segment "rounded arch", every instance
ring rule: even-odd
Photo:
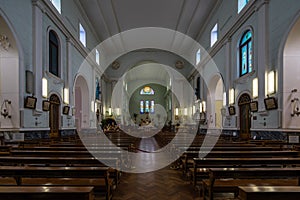
[[[291,116],[294,112],[293,107],[292,100],[299,98],[300,96],[299,94],[300,90],[298,77],[294,75],[300,73],[300,17],[300,13],[298,13],[296,18],[292,23],[284,37],[283,42],[281,45],[280,50],[281,55],[280,57],[282,61],[279,65],[280,66],[278,70],[282,77],[278,77],[279,81],[279,90],[282,91],[282,98],[278,100],[281,101],[278,106],[282,108],[282,128],[300,128],[299,123],[300,123],[300,119]]]
[[[49,119],[50,137],[53,138],[59,137],[60,122],[61,110],[60,111],[61,107],[60,105],[61,103],[61,99],[59,95],[55,93],[52,93],[49,98],[50,103],[49,118]]]
[[[239,122],[238,126],[240,130],[240,138],[243,139],[250,139],[251,135],[250,128],[251,130],[251,114],[250,110],[251,94],[249,91],[244,91],[238,95],[237,100],[239,109],[237,109],[238,111],[238,118],[239,118],[238,122]]]
[[[208,89],[210,98],[207,98],[207,112],[209,113],[208,117],[208,121],[210,124],[210,126],[218,128],[222,128],[223,124],[222,111],[221,111],[223,107],[223,94],[225,90],[225,88],[224,81],[221,73],[216,73],[218,74],[213,75],[210,80],[208,85]]]
[[[8,50],[5,50],[1,45],[0,47],[1,61],[0,68],[1,72],[0,85],[1,87],[0,100],[1,104],[6,98],[11,101],[11,108],[10,115],[14,117],[10,119],[4,118],[1,122],[0,129],[1,127],[10,128],[20,128],[21,123],[21,119],[19,110],[22,110],[24,103],[24,92],[25,88],[24,86],[25,78],[24,59],[24,55],[22,45],[19,39],[16,31],[14,27],[10,21],[8,16],[0,8],[0,24],[1,30],[0,34],[8,39],[6,40],[10,45],[7,46]],[[5,67],[1,67],[2,63]],[[8,68],[11,70],[4,70]]]
[[[89,107],[90,104],[89,99],[89,92],[87,80],[83,75],[77,75],[75,79],[74,87],[73,92],[74,90],[75,106],[75,124],[78,131],[84,128],[88,128],[90,124],[89,123],[90,119],[89,114],[90,116]]]
[[[50,72],[50,50],[49,52],[50,44],[50,33],[54,33],[56,37],[58,44],[58,77],[61,77],[62,71],[62,52],[62,46],[61,41],[62,41],[58,33],[58,29],[57,31],[54,27],[51,26],[48,26],[47,30],[46,41],[46,69],[43,69]]]
[[[256,66],[255,63],[256,63],[255,56],[255,39],[254,28],[250,25],[248,25],[244,27],[240,29],[241,30],[237,33],[237,37],[235,41],[234,42],[236,50],[236,72],[239,72],[235,75],[238,77],[240,77],[240,44],[243,37],[249,30],[252,34],[251,38],[252,42],[252,66]],[[255,69],[252,69],[252,71],[255,71]]]

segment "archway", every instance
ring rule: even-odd
[[[300,17],[298,19],[291,29],[288,35],[287,39],[285,43],[283,52],[282,81],[282,92],[283,96],[282,107],[282,128],[287,128],[300,129],[300,117],[297,117],[298,114],[290,115],[297,112],[294,105],[295,101],[299,101],[300,97],[299,75],[300,73]],[[292,100],[295,100],[293,104]]]
[[[75,123],[77,130],[78,131],[79,131],[83,128],[88,128],[89,126],[89,92],[87,82],[85,78],[83,76],[79,75],[76,80],[75,83]]]
[[[244,93],[244,94],[241,95],[238,101],[239,110],[240,128],[240,138],[245,140],[250,138],[251,136],[250,132],[251,124],[251,118],[250,105],[251,99],[249,94]]]
[[[222,113],[221,111],[223,107],[223,99],[224,87],[222,77],[218,74],[213,76],[209,83],[209,90],[207,91],[210,91],[209,96],[210,94],[210,98],[207,98],[208,103],[207,101],[208,122],[211,127],[220,128],[224,127],[223,126],[222,119]]]
[[[1,113],[5,113],[5,115],[1,115],[1,119],[0,128],[10,129],[15,128],[20,128],[20,98],[22,91],[20,87],[20,78],[22,77],[20,67],[24,65],[19,61],[23,59],[21,59],[19,50],[20,46],[17,42],[15,35],[12,28],[9,24],[4,15],[2,18],[2,14],[0,11],[0,61],[0,97]],[[25,84],[21,82],[22,86]],[[7,102],[11,102],[8,105]]]
[[[59,137],[59,128],[60,110],[60,100],[58,96],[54,94],[53,93],[50,97],[50,103],[49,118],[50,136],[52,138]]]

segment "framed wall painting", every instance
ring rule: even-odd
[[[257,112],[258,110],[258,102],[256,101],[252,101],[254,102],[250,102],[250,111],[253,112]]]
[[[64,115],[68,115],[69,113],[70,107],[68,106],[64,106],[63,109],[63,113]]]
[[[271,110],[276,109],[278,108],[276,99],[273,97],[267,97],[269,98],[265,98],[264,101],[265,106],[266,110]]]
[[[24,103],[24,107],[27,108],[31,109],[35,109],[36,107],[37,98],[31,96],[27,96],[25,99]]]
[[[43,100],[42,105],[42,110],[45,111],[49,111],[50,109],[50,101],[46,100]]]
[[[230,115],[235,115],[236,114],[235,107],[233,106],[229,106],[228,109]]]

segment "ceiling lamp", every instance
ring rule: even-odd
[[[181,69],[184,68],[184,64],[183,61],[178,60],[177,62],[176,60],[175,66],[177,69]]]
[[[112,64],[112,68],[115,70],[116,70],[120,67],[120,63],[116,61],[115,60]]]

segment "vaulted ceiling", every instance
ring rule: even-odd
[[[198,40],[200,32],[205,25],[205,23],[216,4],[217,4],[218,0],[78,0],[96,32],[98,38],[102,41],[114,35],[127,30],[143,27],[160,27],[178,31],[191,37],[195,40]],[[147,60],[154,60],[159,63],[165,62],[164,59],[159,56],[152,58],[156,55],[152,51],[149,55],[148,59],[144,52],[140,54],[141,60],[134,59],[124,56],[118,60],[121,66],[126,62],[126,68],[129,69],[138,63]],[[116,71],[112,70],[108,70],[108,76],[116,76]],[[176,55],[171,58],[174,65],[176,60],[183,59]],[[124,73],[124,66],[119,68],[123,70],[121,73]],[[184,77],[188,74],[185,69]],[[189,68],[188,71],[192,69]]]

